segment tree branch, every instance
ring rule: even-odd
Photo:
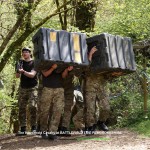
[[[22,22],[25,15],[25,13],[19,17],[16,23],[13,27],[9,32],[3,42],[0,47],[0,56],[6,47],[8,43],[18,28]]]
[[[72,1],[67,2],[66,4],[64,4],[54,11],[54,13],[50,15],[45,18],[38,24],[31,28],[26,28],[26,29],[18,39],[11,44],[8,48],[6,52],[4,54],[2,60],[1,58],[0,67],[0,72],[2,71],[6,64],[9,59],[17,48],[21,45],[22,45],[22,44],[30,34],[40,27],[47,21],[52,17],[58,15],[60,13],[64,13],[62,12],[67,11],[75,7],[74,5],[73,7],[66,9],[68,10],[64,10],[59,12],[59,10],[65,6],[66,5],[70,3]]]
[[[31,28],[32,27],[31,22],[32,13],[31,12],[32,9],[33,7],[34,0],[28,0],[28,8],[30,11],[28,11],[26,19],[26,28]]]
[[[66,5],[72,2],[70,1],[68,1],[68,2],[62,5],[55,10],[53,14],[51,14],[43,19],[42,21],[33,27],[33,31],[34,30],[40,27],[41,26],[52,17],[57,15],[65,11],[67,11],[75,7],[72,7],[66,10],[62,11],[59,10],[61,9]]]
[[[17,40],[12,43],[11,44],[5,53],[2,59],[1,58],[0,67],[0,73],[2,71],[7,62],[14,52],[16,48],[17,49],[21,44],[22,46],[22,44],[25,40],[32,32],[32,31],[28,29],[29,30],[24,31],[24,33],[21,33],[23,34],[19,37],[18,38]]]
[[[59,18],[61,25],[62,30],[64,25],[64,24],[61,13],[60,13],[59,14]],[[60,1],[56,0],[57,10],[59,7],[59,2]],[[59,11],[60,12],[60,9]]]
[[[1,115],[2,110],[6,108],[6,106],[4,106],[4,107],[0,109],[0,117]]]
[[[69,11],[64,11],[64,22],[63,29],[66,30],[67,28],[67,12]],[[64,9],[65,10],[67,10],[67,6],[65,4]],[[64,3],[66,3],[66,0],[64,0]]]
[[[3,40],[4,38],[4,37],[1,33],[0,36],[0,38],[1,36]]]
[[[33,6],[33,9],[32,10],[34,11],[38,5],[42,0],[36,0],[36,1]]]

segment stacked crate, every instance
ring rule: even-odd
[[[121,36],[104,33],[88,38],[87,39],[86,34],[82,33],[73,32],[69,32],[62,30],[57,30],[46,28],[40,28],[33,37],[32,39],[34,46],[35,69],[38,71],[48,69],[55,63],[58,64],[58,69],[63,70],[69,66],[74,66],[74,70],[83,72],[83,70],[88,72],[110,76],[119,76],[131,73],[135,71],[136,67],[133,50],[131,38],[127,37],[121,37]],[[88,54],[94,45],[98,49],[93,55],[91,64],[89,63]]]
[[[35,70],[43,70],[48,69],[53,65],[51,64],[57,63],[60,68],[65,68],[70,65],[83,67],[88,65],[89,63],[87,55],[87,49],[86,38],[86,34],[81,33],[69,32],[62,30],[55,30],[47,28],[40,28],[37,32],[33,37],[32,39],[34,46]]]
[[[92,47],[96,46],[97,50],[94,54],[92,58],[92,63],[91,61],[90,67],[92,72],[107,75],[118,76],[134,72],[136,70],[136,66],[134,56],[133,48],[131,38],[127,37],[122,37],[117,35],[117,36],[105,33],[104,33],[88,38],[87,39],[88,51],[90,51]]]

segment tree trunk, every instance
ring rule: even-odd
[[[88,0],[84,0],[77,2],[78,7],[76,8],[75,21],[76,21],[75,26],[79,28],[79,30],[84,30],[88,32],[93,31],[95,23],[95,17],[97,8],[97,4],[98,5],[96,0],[91,1],[93,2],[88,2]]]
[[[8,47],[0,61],[0,72],[1,72],[7,63],[9,59],[18,47],[20,47],[21,44],[22,46],[22,44],[26,39],[29,35],[41,26],[47,21],[54,16],[58,15],[60,11],[60,9],[64,8],[65,7],[66,9],[65,5],[67,5],[71,2],[69,1],[59,7],[51,14],[46,17],[37,24],[33,26],[31,26],[31,15],[32,15],[30,11],[32,10],[28,10],[26,20],[30,19],[28,20],[30,21],[26,21],[22,23],[22,26],[26,25],[25,26],[23,34],[22,32],[21,34],[18,38],[18,39],[11,43],[9,47]],[[35,3],[35,5],[34,4],[33,9],[35,9],[35,6],[38,3]],[[4,50],[4,48],[0,50],[3,52]],[[61,13],[63,12],[65,11],[61,11]],[[71,9],[70,7],[68,10]],[[40,0],[38,0],[39,3]]]

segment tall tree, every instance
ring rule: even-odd
[[[19,0],[14,0],[9,3],[14,5],[13,9],[14,8],[17,13],[16,21],[15,22],[5,35],[1,35],[4,37],[0,43],[1,44],[0,47],[0,71],[1,72],[9,59],[15,51],[26,39],[29,35],[45,23],[50,19],[60,13],[60,11],[65,11],[61,9],[65,7],[71,2],[69,1],[65,1],[67,2],[61,5],[56,9],[50,9],[53,11],[48,10],[47,14],[43,15],[40,20],[36,21],[33,19],[37,19],[33,16],[39,11],[37,9],[42,9],[44,8],[43,5],[48,7],[55,8],[52,0],[45,0],[47,1],[39,0],[23,0],[20,2],[17,1]],[[3,6],[6,1],[5,1],[2,3],[1,3]],[[19,28],[23,28],[20,30],[21,32],[18,31]],[[67,8],[70,9],[70,8],[71,7]],[[41,8],[40,7],[41,4]]]
[[[59,13],[59,19],[61,26],[62,30],[66,30],[67,28],[67,7],[68,6],[64,5],[64,12],[63,13]],[[56,0],[57,9],[58,7],[59,9],[60,3],[59,5],[59,0]],[[63,3],[66,3],[66,0],[63,0]],[[60,12],[60,11],[59,10],[59,12]]]
[[[95,23],[95,18],[98,2],[97,0],[92,0],[94,1],[89,0],[85,0],[79,1],[75,0],[73,1],[74,5],[76,3],[78,7],[76,8],[75,15],[75,26],[79,28],[79,30],[84,30],[88,32],[91,31],[93,31]]]

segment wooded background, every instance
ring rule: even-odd
[[[12,128],[10,126],[10,116],[13,121],[16,120],[15,115],[18,112],[16,107],[18,86],[19,81],[15,77],[15,63],[21,56],[20,51],[22,47],[27,46],[33,50],[32,37],[40,27],[44,27],[75,32],[85,32],[90,38],[90,36],[102,33],[107,33],[124,36],[131,37],[134,46],[135,57],[137,66],[137,70],[135,73],[118,78],[110,82],[110,101],[112,109],[112,118],[115,117],[119,126],[127,125],[137,120],[144,114],[149,115],[150,99],[149,101],[150,81],[150,47],[149,49],[150,41],[150,4],[149,0],[108,0],[110,1],[102,0],[30,0],[1,0],[0,3],[0,82],[0,133],[10,132]]]

